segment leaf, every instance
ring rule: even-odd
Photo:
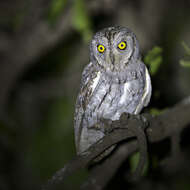
[[[145,64],[149,66],[150,73],[152,76],[156,74],[159,69],[159,68],[163,61],[162,54],[163,51],[162,48],[161,48],[157,46],[156,45],[153,49],[148,52],[144,59]]]
[[[150,111],[149,111],[151,115],[156,116],[157,116],[163,113],[167,108],[163,109],[151,108]]]
[[[188,47],[188,45],[184,42],[182,42],[182,45],[184,49],[186,54],[186,59],[188,60],[183,59],[182,58],[179,62],[181,66],[186,67],[190,67],[190,47]]]
[[[35,132],[33,140],[31,143],[29,148],[26,153],[26,163],[29,162],[32,166],[36,173],[40,173],[41,178],[46,178],[51,175],[53,171],[57,170],[57,168],[61,168],[75,153],[74,146],[74,138],[72,124],[73,116],[72,118],[73,108],[72,103],[70,98],[66,97],[61,97],[52,102],[47,111],[46,119],[42,121],[43,127],[40,128]]]
[[[182,59],[181,61],[180,59],[180,65],[184,67],[190,67],[190,61],[187,61]]]
[[[50,7],[51,7],[48,13],[48,20],[51,22],[49,23],[54,23],[58,17],[63,11],[67,2],[67,0],[52,0],[52,3]]]
[[[187,55],[190,56],[190,47],[188,47],[188,46],[183,40],[182,45]]]
[[[73,15],[73,19],[72,23],[74,28],[82,34],[84,41],[89,41],[92,35],[91,24],[90,18],[87,12],[87,9],[86,9],[84,0],[76,0],[74,6],[73,11],[74,11]]]
[[[140,157],[140,153],[138,152],[136,153],[134,153],[130,158],[130,160],[129,160],[132,173],[135,172],[136,167],[137,168],[139,161]],[[143,176],[145,176],[147,174],[148,168],[149,163],[147,162],[144,167],[143,172]]]

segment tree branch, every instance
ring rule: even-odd
[[[30,66],[34,63],[34,61],[46,52],[51,48],[56,45],[58,41],[69,34],[72,28],[71,23],[71,13],[70,2],[64,12],[60,17],[54,27],[50,26],[46,20],[41,20],[36,24],[34,28],[31,28],[30,32],[22,34],[16,37],[16,39],[12,40],[12,46],[6,54],[1,61],[0,81],[0,85],[3,86],[0,93],[0,106],[1,104],[0,115],[4,112],[5,105],[9,96],[10,91],[14,85],[19,76]]]
[[[137,116],[133,116],[127,119],[121,117],[119,121],[110,121],[112,126],[115,129],[107,135],[102,139],[92,146],[86,151],[82,155],[78,156],[73,160],[67,164],[64,168],[58,171],[48,182],[44,189],[50,189],[55,184],[65,180],[65,178],[73,173],[79,169],[87,166],[90,162],[92,160],[112,145],[129,138],[134,137],[134,135],[128,130],[123,127],[124,123],[125,124],[131,127],[136,126],[144,126],[144,121]],[[153,117],[147,114],[143,116],[149,121],[149,126],[146,131],[146,133],[149,143],[158,142],[170,137],[177,132],[180,133],[190,122],[190,96],[181,102],[166,111],[158,116]],[[119,166],[115,166],[112,171],[105,181],[102,181],[102,178],[97,176],[95,171],[94,177],[92,176],[82,188],[88,189],[94,187],[94,189],[98,189],[97,187],[104,187],[109,180],[113,175],[113,173]],[[131,154],[137,150],[138,146],[136,142],[132,142],[127,144],[127,156]],[[91,180],[94,178],[96,180]]]
[[[113,176],[120,166],[126,159],[131,153],[137,151],[137,149],[138,145],[136,141],[135,141],[124,144],[118,147],[112,156],[108,157],[103,163],[98,165],[91,171],[90,175],[86,181],[84,183],[81,188],[83,190],[89,190],[87,189],[94,190],[99,190],[103,189]],[[95,181],[96,183],[93,182]]]

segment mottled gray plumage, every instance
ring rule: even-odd
[[[133,32],[127,28],[123,27],[111,27],[102,30],[94,35],[90,45],[90,63],[83,69],[80,92],[77,99],[75,114],[75,138],[77,153],[80,154],[105,135],[103,130],[101,130],[101,125],[97,124],[101,118],[114,120],[118,120],[121,114],[125,112],[133,114],[138,114],[142,109],[145,106],[149,103],[151,94],[151,81],[146,67],[140,58],[138,42]],[[126,43],[126,48],[119,50],[118,45],[122,42]],[[102,44],[105,48],[104,52],[98,52],[98,46]]]

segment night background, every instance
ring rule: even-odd
[[[158,115],[190,95],[190,1],[180,0],[167,1],[149,0],[40,0],[0,0],[0,7],[0,190],[13,190],[38,189],[50,179],[56,171],[60,169],[76,155],[75,151],[73,121],[75,102],[79,88],[82,70],[89,61],[89,43],[93,34],[103,28],[111,26],[127,26],[135,33],[139,41],[142,59],[146,64],[151,74],[153,90],[151,101],[149,105],[143,112]],[[143,178],[138,184],[131,184],[124,179],[123,175],[131,162],[127,161],[118,170],[105,189],[152,189],[159,190],[172,189],[176,190],[180,189],[185,190],[190,189],[190,162],[180,162],[180,159],[190,160],[190,131],[187,125],[181,136],[181,154],[183,158],[179,158],[178,166],[172,171],[166,171],[167,167],[161,163],[170,153],[170,147],[169,138],[159,143],[149,145],[150,159]],[[61,189],[79,189],[77,184],[84,182],[88,175],[88,171],[81,171],[75,176],[67,180]]]

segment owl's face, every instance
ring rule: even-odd
[[[99,66],[107,71],[116,72],[121,71],[126,68],[127,64],[133,60],[138,59],[139,57],[139,48],[138,43],[136,37],[133,32],[128,29],[129,28],[121,27],[111,27],[103,30],[95,34],[91,42],[90,48],[91,56],[91,62],[98,65]]]

